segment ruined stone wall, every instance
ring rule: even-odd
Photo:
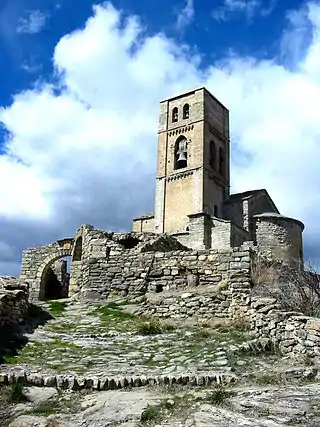
[[[28,298],[28,286],[20,283],[16,278],[10,277],[0,277],[0,328],[11,329],[16,329],[25,319],[27,315],[29,307]]]
[[[20,277],[20,281],[28,284],[30,288],[30,299],[35,299],[44,297],[45,293],[44,284],[44,279],[48,269],[52,266],[54,262],[61,258],[72,255],[73,239],[65,239],[39,248],[31,248],[23,251],[22,258],[22,263]]]
[[[320,319],[311,317],[305,316],[297,312],[288,312],[281,310],[275,299],[271,298],[252,298],[248,309],[248,313],[252,328],[259,338],[270,338],[279,346],[282,353],[291,355],[302,354],[313,357],[320,356]]]
[[[140,314],[149,315],[165,318],[186,318],[191,317],[201,319],[224,318],[233,317],[232,303],[238,296],[250,291],[250,251],[235,249],[220,251],[213,250],[193,252],[188,258],[194,259],[185,263],[191,269],[191,273],[186,276],[177,274],[176,278],[177,286],[175,286],[174,274],[179,270],[174,266],[169,269],[164,269],[163,272],[171,275],[173,279],[172,288],[168,287],[165,275],[155,278],[151,278],[146,296],[146,300],[141,309]],[[159,286],[164,286],[164,292],[156,292]],[[184,257],[182,257],[180,262],[178,257],[179,265],[183,265]],[[163,269],[163,260],[158,267]]]
[[[225,250],[219,250],[151,252],[140,252],[136,249],[128,250],[123,250],[117,245],[110,248],[108,258],[104,256],[105,251],[104,246],[100,246],[100,256],[98,250],[93,251],[94,257],[89,258],[86,270],[89,279],[80,289],[79,298],[102,299],[112,295],[119,295],[133,298],[143,295],[147,295],[147,301],[142,310],[143,314],[151,314],[163,317],[183,317],[196,316],[205,318],[212,317],[227,317],[233,294],[237,289],[250,288],[250,250],[241,251],[237,248]]]

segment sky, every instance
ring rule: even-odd
[[[153,211],[157,145],[158,104],[160,100],[205,85],[230,111],[231,141],[231,192],[262,188],[266,188],[282,214],[302,220],[306,227],[304,234],[305,260],[319,266],[320,226],[318,220],[320,213],[319,169],[320,149],[320,0],[140,0],[118,0],[102,2],[62,0],[0,0],[0,275],[19,275],[22,249],[52,242],[60,238],[73,236],[81,224],[91,224],[98,228],[116,231],[130,230],[133,217]]]

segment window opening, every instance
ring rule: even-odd
[[[215,171],[216,169],[216,147],[214,141],[210,141],[210,165]]]
[[[224,177],[225,167],[225,163],[224,152],[222,148],[220,148],[219,151],[219,174]]]

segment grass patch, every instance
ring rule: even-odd
[[[31,341],[22,349],[18,352],[16,356],[4,356],[4,362],[11,365],[16,364],[31,363],[42,364],[45,366],[47,363],[47,356],[50,356],[51,351],[55,349],[58,361],[64,354],[70,350],[79,350],[79,347],[72,343],[62,341],[57,338],[53,340],[45,342],[36,342]]]
[[[235,393],[227,390],[223,387],[221,386],[216,389],[208,395],[206,396],[205,401],[208,403],[218,406],[222,405],[227,399],[235,395]]]
[[[154,335],[161,334],[167,332],[171,332],[175,330],[176,329],[174,325],[173,324],[165,323],[161,323],[159,320],[155,319],[145,319],[141,318],[137,323],[136,329],[136,333],[142,335]]]
[[[95,364],[94,360],[89,360],[85,362],[85,366],[88,368],[90,368],[94,366]]]
[[[160,418],[160,408],[157,406],[149,406],[142,412],[140,420],[144,424],[150,421],[153,421]]]
[[[256,376],[255,379],[256,384],[261,386],[268,385],[272,385],[277,384],[279,383],[279,379],[277,376],[270,374],[261,374],[263,375]]]
[[[55,315],[59,315],[63,313],[64,312],[67,305],[67,302],[65,302],[54,300],[51,300],[47,301],[50,306],[49,311],[50,309],[51,314]]]
[[[92,315],[100,315],[102,320],[106,320],[117,319],[121,320],[134,319],[136,318],[136,316],[130,313],[126,312],[120,307],[115,303],[109,303],[108,305],[104,306],[100,306],[95,309],[92,313]]]
[[[44,404],[40,404],[40,405],[33,409],[32,413],[34,414],[43,415],[49,415],[57,412],[58,408],[57,405],[58,407],[57,401],[51,401],[53,402],[48,402]]]
[[[152,320],[148,321],[150,322],[144,322],[138,323],[137,328],[137,334],[144,335],[153,335],[162,334],[163,332],[162,326],[161,326],[159,322]]]
[[[13,364],[17,363],[16,360],[17,362],[16,356],[6,355],[8,356],[4,356],[3,359],[6,365],[7,364]]]
[[[197,336],[199,339],[203,339],[211,337],[211,332],[210,334],[209,330],[205,329],[200,329],[198,333],[197,332]]]
[[[14,380],[12,384],[9,387],[7,391],[7,397],[8,403],[19,403],[28,401],[28,400],[23,393],[23,389],[25,385],[24,381],[20,380]]]
[[[140,419],[140,425],[149,425],[153,422],[160,422],[163,418],[179,408],[180,405],[177,405],[177,398],[164,401],[157,405],[148,405],[146,409],[142,413]]]

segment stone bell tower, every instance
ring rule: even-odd
[[[160,111],[158,135],[158,158],[156,184],[155,217],[155,231],[159,233],[176,233],[188,231],[189,215],[205,212],[213,216],[222,217],[223,202],[229,197],[229,111],[209,92],[205,88],[201,88],[160,102]]]

